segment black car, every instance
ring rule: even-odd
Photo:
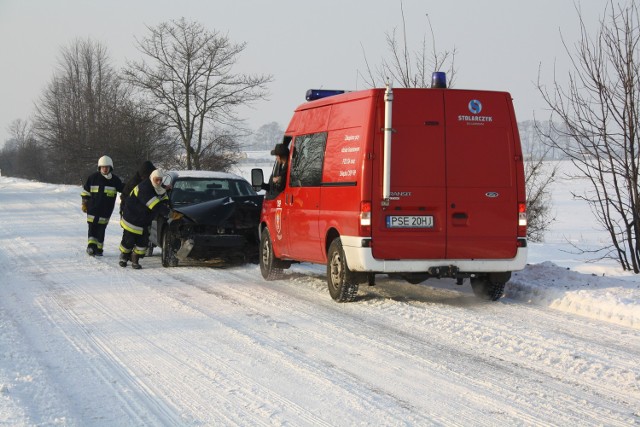
[[[238,263],[252,262],[257,264],[259,243],[258,228],[263,199],[245,179],[231,173],[202,171],[168,171],[164,183],[170,185],[169,196],[171,208],[184,216],[174,222],[161,217],[156,218],[150,227],[148,256],[152,254],[154,247],[160,247],[162,251],[162,266],[167,267],[177,266],[181,262]]]

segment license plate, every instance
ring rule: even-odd
[[[387,228],[433,228],[433,216],[428,216],[386,216],[386,222]]]

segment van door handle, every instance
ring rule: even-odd
[[[456,212],[452,214],[452,225],[455,226],[467,226],[468,224],[468,220],[469,218],[467,214],[463,212]]]

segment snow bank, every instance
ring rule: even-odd
[[[634,328],[640,330],[640,284],[636,281],[630,281],[612,277],[579,273],[548,261],[538,264],[528,265],[523,271],[514,273],[506,289],[505,297],[533,304],[541,305],[591,318]]]

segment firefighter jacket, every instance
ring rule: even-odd
[[[141,182],[149,177],[152,172],[156,169],[152,162],[148,161],[144,161],[139,167],[139,168],[131,178],[124,184],[124,188],[120,197],[121,203],[120,210],[121,208],[121,214],[126,202],[126,198],[130,195],[133,189]]]
[[[119,177],[111,173],[106,177],[99,172],[95,172],[88,177],[81,193],[83,200],[87,207],[87,222],[93,223],[106,224],[108,223],[114,209],[117,193],[123,191],[123,184]]]
[[[152,221],[158,214],[167,217],[170,211],[168,202],[169,200],[165,191],[161,196],[156,192],[150,179],[145,179],[132,190],[131,194],[127,197],[120,223],[123,229],[135,234],[142,235],[144,230],[150,225]]]

